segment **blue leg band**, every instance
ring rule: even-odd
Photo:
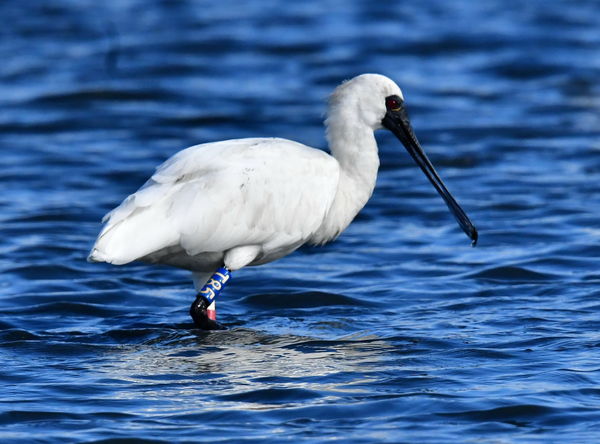
[[[218,269],[198,293],[198,295],[205,299],[209,305],[214,301],[216,297],[220,294],[226,283],[230,278],[231,275],[229,269],[222,267]]]

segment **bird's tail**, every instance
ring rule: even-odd
[[[107,255],[99,250],[94,246],[90,252],[87,258],[87,261],[91,263],[96,262],[110,262],[110,261]]]
[[[125,264],[139,259],[163,248],[176,244],[179,239],[177,232],[173,230],[169,221],[160,212],[149,209],[143,209],[112,225],[110,220],[97,239],[88,257],[88,262],[105,262],[117,265]]]

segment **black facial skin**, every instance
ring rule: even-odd
[[[459,225],[462,229],[472,241],[472,245],[475,246],[478,239],[478,234],[477,230],[463,210],[456,201],[448,190],[430,162],[417,139],[412,129],[408,115],[405,109],[404,102],[399,96],[394,95],[386,97],[386,107],[387,111],[382,121],[383,126],[395,134],[441,196],[454,216]]]

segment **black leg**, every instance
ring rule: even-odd
[[[194,324],[199,328],[203,330],[222,330],[227,329],[223,325],[212,319],[208,317],[207,311],[209,304],[207,300],[201,295],[197,295],[196,300],[192,304],[190,308],[190,314],[194,321]]]

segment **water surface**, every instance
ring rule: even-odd
[[[156,442],[236,441],[311,442],[337,438],[350,442],[596,442],[600,437],[600,346],[598,246],[600,239],[600,64],[599,3],[591,1],[468,2],[303,2],[213,3],[124,0],[105,1],[1,2],[0,77],[0,357],[0,436],[3,442],[87,442],[136,438]],[[187,313],[194,294],[186,271],[134,264],[122,268],[84,262],[99,227],[100,217],[143,183],[160,161],[191,144],[238,137],[279,136],[325,148],[322,121],[327,94],[342,80],[364,72],[386,73],[402,86],[415,131],[444,180],[480,229],[480,246],[472,248],[435,192],[392,134],[378,134],[382,164],[376,194],[340,240],[323,248],[304,249],[272,265],[237,272],[219,303],[219,317],[230,330],[206,334],[193,328]]]

